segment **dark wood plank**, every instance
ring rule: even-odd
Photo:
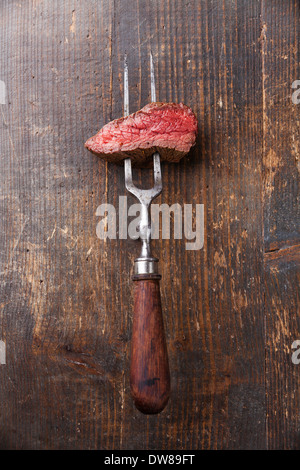
[[[2,164],[1,178],[2,198],[1,208],[5,221],[2,239],[1,325],[7,348],[7,365],[0,370],[4,375],[2,380],[1,427],[4,437],[3,448],[111,448],[120,440],[121,418],[114,411],[121,400],[117,384],[121,383],[123,375],[122,354],[118,360],[119,344],[126,344],[116,306],[119,300],[111,289],[112,281],[109,252],[98,248],[98,240],[95,235],[96,208],[105,197],[107,189],[107,172],[85,154],[83,144],[93,122],[103,123],[110,118],[111,89],[106,85],[110,83],[111,28],[113,12],[111,3],[85,2],[25,2],[1,2],[1,41],[7,48],[1,58],[1,72],[8,89],[8,105],[2,107],[4,122],[1,126]]]
[[[286,1],[263,2],[262,15],[263,86],[264,106],[264,147],[263,151],[264,181],[264,226],[265,252],[265,297],[266,327],[266,377],[267,417],[267,445],[269,449],[299,449],[300,442],[299,427],[300,418],[299,409],[299,366],[292,362],[292,343],[300,338],[299,307],[299,217],[299,118],[300,104],[293,103],[292,94],[295,90],[292,86],[293,82],[299,78],[300,68],[299,36],[300,32],[300,6],[297,0]]]
[[[170,402],[158,422],[156,417],[148,417],[147,427],[143,416],[137,415],[141,436],[134,444],[139,448],[161,446],[165,448],[206,448],[265,447],[264,339],[263,324],[262,307],[261,273],[262,265],[261,188],[259,179],[261,156],[262,103],[261,56],[257,51],[260,32],[260,5],[247,5],[213,8],[205,2],[189,4],[182,2],[152,2],[150,7],[145,2],[131,3],[117,2],[115,6],[115,55],[113,60],[114,76],[115,118],[122,112],[122,86],[123,58],[127,52],[131,80],[130,85],[131,111],[135,111],[150,99],[149,54],[151,48],[155,60],[158,79],[158,99],[165,101],[182,101],[193,108],[199,119],[199,144],[190,158],[177,165],[163,166],[164,190],[161,201],[169,203],[205,203],[206,224],[204,249],[197,252],[186,252],[184,243],[164,240],[156,244],[156,254],[161,258],[162,280],[162,297],[170,359],[172,391]],[[130,449],[135,429],[133,422],[128,420],[124,446]],[[137,253],[136,243],[125,243],[132,253]],[[120,178],[114,186],[123,187],[123,174],[120,170]],[[141,183],[147,175],[138,173],[138,178]],[[249,24],[249,17],[257,19]],[[256,120],[256,127],[250,126]]]
[[[264,83],[264,154],[263,158],[264,172],[264,227],[265,247],[266,251],[282,248],[300,243],[299,222],[300,217],[298,196],[299,192],[299,152],[300,131],[299,118],[299,104],[293,103],[292,96],[295,90],[292,85],[299,77],[300,52],[299,47],[299,28],[300,7],[298,0],[289,0],[283,4],[278,0],[273,2],[264,2],[262,12],[263,79]]]
[[[298,450],[300,445],[299,423],[300,415],[299,388],[299,364],[293,362],[292,356],[295,351],[292,346],[294,342],[300,339],[299,297],[300,269],[300,255],[299,246],[269,253],[266,257],[266,271],[265,275],[266,295],[266,360],[267,406],[267,436],[269,449],[291,449]]]

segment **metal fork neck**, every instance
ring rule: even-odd
[[[125,169],[125,183],[127,190],[137,198],[141,205],[141,210],[139,226],[139,237],[141,241],[141,249],[140,256],[135,260],[134,275],[158,275],[158,259],[152,256],[150,243],[151,241],[151,226],[150,207],[152,200],[160,194],[162,190],[162,186],[160,162],[160,157],[158,153],[153,154],[154,172],[154,185],[152,189],[144,190],[138,188],[133,184],[132,175],[131,161],[129,158],[124,161]]]
[[[134,268],[134,275],[145,274],[158,274],[158,259],[153,257],[151,251],[151,223],[150,208],[151,202],[147,204],[143,200],[143,198],[139,199],[141,206],[141,210],[139,228],[139,237],[141,241],[141,249],[140,256],[135,259]]]

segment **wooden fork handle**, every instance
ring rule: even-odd
[[[142,412],[146,414],[152,414],[159,413],[166,406],[170,393],[170,378],[167,349],[163,323],[159,282],[160,276],[156,275],[142,275],[134,277],[135,285],[133,326],[132,333],[131,365],[130,374],[131,391],[136,407]]]

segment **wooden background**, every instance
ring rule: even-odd
[[[6,104],[0,104],[1,195],[0,268],[0,339],[6,343],[6,365],[0,365],[0,448],[10,449],[299,449],[299,366],[292,362],[292,343],[299,338],[299,237],[297,233],[299,166],[300,106],[292,102],[292,83],[300,78],[299,61],[300,4],[298,0],[151,0],[23,0],[0,1],[0,78],[7,87]],[[130,72],[130,110],[135,111],[150,101],[149,53],[152,49],[155,62],[158,100],[182,102],[192,107],[199,120],[198,145],[181,164],[163,166],[164,192],[157,202],[205,205],[205,243],[200,251],[185,251],[185,240],[156,240],[153,252],[160,258],[162,297],[172,379],[172,398],[161,415],[145,417],[134,408],[129,391],[129,365],[132,316],[132,266],[140,245],[135,240],[99,240],[96,235],[97,205],[106,202],[118,205],[118,197],[125,194],[123,168],[104,163],[83,148],[84,141],[108,121],[123,114],[123,56],[127,52]],[[138,181],[149,186],[152,174],[145,171],[135,173]]]

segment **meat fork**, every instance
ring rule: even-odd
[[[137,188],[133,183],[131,161],[130,157],[124,160],[125,180],[126,189],[137,198],[140,203],[139,237],[141,241],[141,249],[140,256],[135,259],[133,280],[135,281],[134,308],[131,350],[130,383],[131,391],[136,407],[145,414],[152,414],[159,413],[166,406],[170,392],[170,377],[167,351],[162,314],[160,290],[159,283],[161,276],[158,272],[158,259],[152,256],[150,244],[151,238],[151,225],[150,208],[151,202],[162,192],[162,182],[160,158],[159,152],[155,152],[153,156],[154,186],[148,190]],[[125,56],[124,65],[124,116],[129,115],[128,64]],[[151,101],[156,102],[155,79],[152,54],[150,54],[151,88]]]

